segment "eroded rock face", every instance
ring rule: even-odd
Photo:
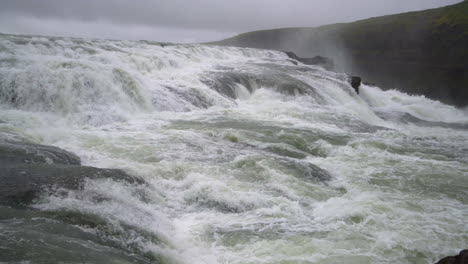
[[[435,264],[468,264],[468,250],[463,250],[456,256],[452,256],[446,257],[442,259],[438,262]]]
[[[42,193],[54,190],[58,188],[73,189],[79,189],[83,187],[87,179],[111,179],[115,181],[124,181],[130,183],[145,184],[143,180],[131,176],[120,170],[114,169],[106,169],[83,166],[81,166],[79,157],[72,153],[56,147],[27,143],[2,141],[0,144],[0,204],[16,207],[26,206],[34,202]]]
[[[283,52],[290,58],[295,60],[299,60],[300,59],[294,52],[288,51]]]
[[[361,77],[355,76],[351,76],[349,81],[351,86],[353,87],[357,94],[359,94],[359,88],[362,82],[362,81]]]
[[[321,56],[317,56],[309,58],[302,58],[297,56],[294,52],[286,51],[285,53],[288,57],[292,59],[303,63],[307,65],[314,65],[319,66],[327,70],[331,71],[335,68],[333,60],[329,58]]]
[[[335,24],[310,28],[287,28],[250,32],[217,42],[212,44],[220,45],[279,50],[293,50],[303,55],[319,54],[333,59],[340,71],[358,74],[366,80],[384,89],[397,89],[406,93],[424,95],[429,98],[462,107],[468,106],[468,36],[468,23],[466,17],[468,13],[468,1],[456,1],[460,3],[439,8],[425,10],[388,16],[376,17],[351,23]],[[343,53],[336,50],[346,51],[346,58]]]

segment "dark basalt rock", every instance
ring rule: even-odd
[[[284,51],[285,54],[290,58],[294,60],[298,60],[299,62],[300,58],[293,52],[289,51]]]
[[[23,163],[33,164],[38,163],[80,165],[80,158],[72,153],[56,147],[36,144],[18,142],[0,141],[0,167],[2,164]]]
[[[103,169],[83,166],[56,164],[16,164],[9,166],[4,166],[0,167],[1,172],[0,175],[0,204],[4,204],[12,206],[21,206],[29,204],[39,197],[41,193],[50,189],[62,188],[75,190],[83,187],[86,179],[104,179],[108,178],[117,181],[124,181],[130,183],[144,184],[144,181],[133,177],[120,170],[114,169]]]
[[[468,250],[463,250],[456,256],[452,256],[446,257],[442,259],[438,262],[435,264],[468,264]]]
[[[349,80],[351,86],[353,87],[357,94],[359,94],[359,88],[362,82],[361,77],[355,76],[351,76]]]
[[[34,144],[18,142],[7,142],[3,141],[0,145],[0,205],[4,205],[16,207],[23,207],[34,202],[42,193],[59,188],[72,189],[74,190],[83,188],[86,179],[111,179],[115,181],[124,181],[133,184],[146,184],[143,180],[131,176],[120,170],[114,169],[104,169],[84,166],[80,166],[80,159],[74,154],[56,147]]]
[[[290,51],[285,51],[287,52],[284,52],[288,57],[294,60],[299,61],[307,65],[314,65],[322,67],[327,70],[332,71],[330,70],[334,70],[334,63],[332,59],[325,57],[321,56],[317,56],[309,58],[304,58],[298,57],[295,53]]]

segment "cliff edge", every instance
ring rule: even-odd
[[[332,58],[337,70],[361,76],[367,81],[375,84],[385,89],[397,89],[412,94],[419,94],[448,103],[460,106],[468,106],[468,0],[457,4],[435,9],[372,18],[350,23],[335,24],[311,28],[288,28],[258,31],[241,34],[234,37],[210,44],[292,51],[302,57],[311,57],[319,55]]]

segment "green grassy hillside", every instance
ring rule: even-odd
[[[312,28],[289,28],[259,31],[246,33],[213,44],[295,51],[300,56],[305,57],[321,55],[333,58],[337,66],[337,70],[360,75],[369,82],[374,83],[386,89],[396,88],[413,94],[423,94],[429,97],[461,106],[468,106],[468,0],[457,4],[440,8],[394,15],[372,18],[351,23],[336,24]]]

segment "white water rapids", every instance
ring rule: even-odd
[[[346,75],[326,71],[318,67],[293,64],[284,53],[251,49],[194,45],[162,45],[158,43],[0,35],[0,139],[31,142],[59,147],[77,154],[85,165],[106,168],[117,168],[146,181],[146,185],[131,184],[109,179],[88,180],[82,190],[64,190],[44,196],[31,206],[41,212],[67,213],[67,221],[40,217],[27,217],[16,211],[0,220],[0,261],[42,263],[46,260],[69,263],[253,263],[432,263],[443,256],[452,255],[468,245],[468,112],[419,96],[363,85],[359,96],[348,83]]]

